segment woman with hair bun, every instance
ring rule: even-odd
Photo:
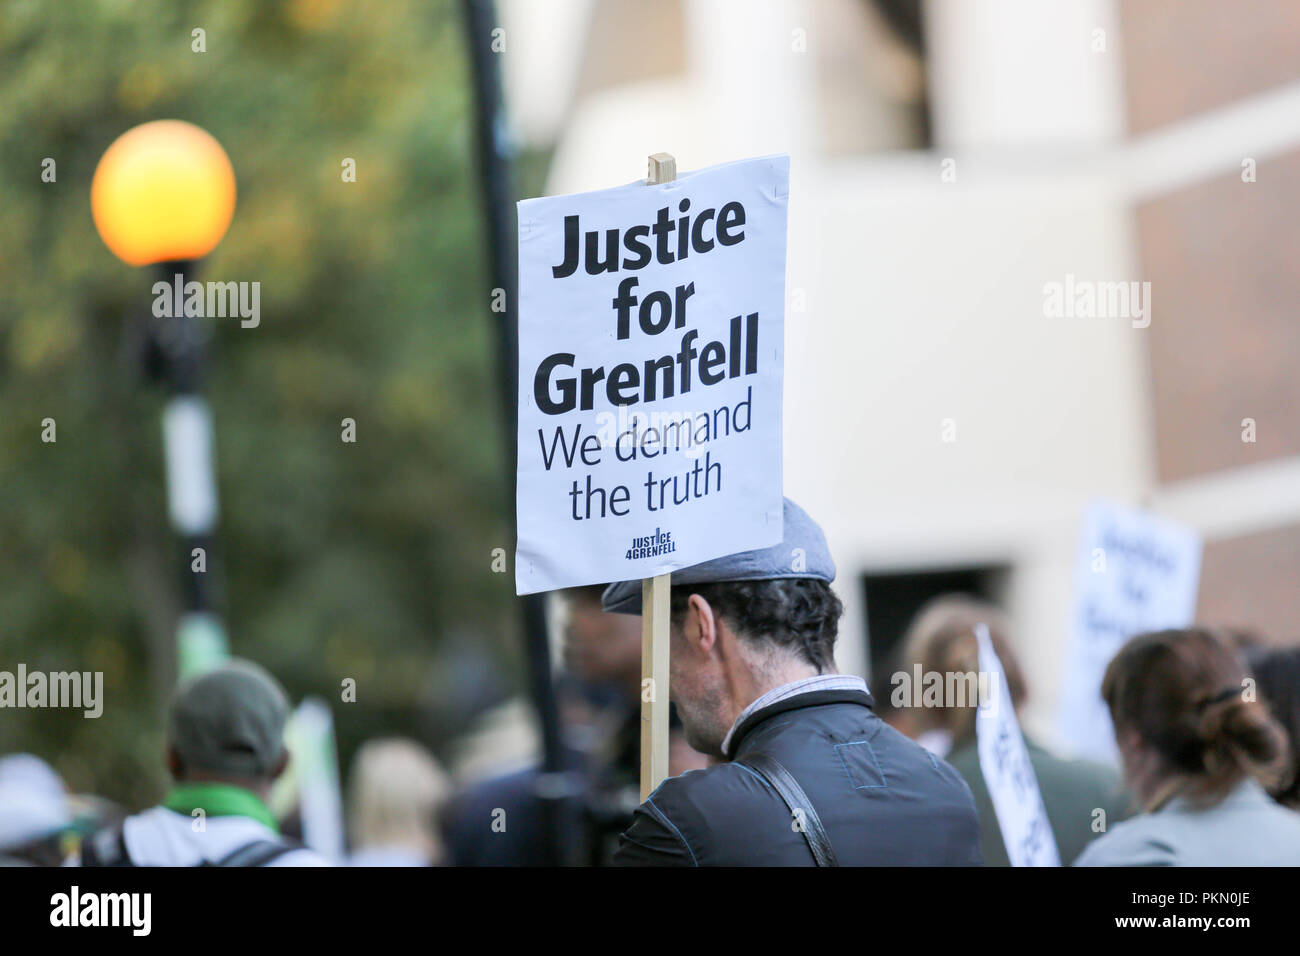
[[[1244,649],[1245,658],[1256,681],[1259,696],[1287,734],[1292,762],[1292,772],[1269,791],[1276,801],[1294,810],[1300,810],[1300,646],[1282,647],[1255,647]]]
[[[1291,758],[1283,731],[1255,695],[1242,662],[1230,645],[1207,629],[1193,628],[1138,635],[1125,644],[1107,667],[1101,690],[1109,708],[1127,783],[1145,812],[1116,826],[1087,847],[1075,866],[1197,866],[1300,865],[1300,815],[1275,804],[1266,791],[1289,773]]]

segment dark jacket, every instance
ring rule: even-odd
[[[1025,743],[1063,865],[1069,866],[1091,841],[1102,834],[1109,825],[1125,819],[1130,813],[1130,798],[1122,788],[1119,773],[1108,766],[1084,760],[1070,760],[1057,757],[1026,736]],[[958,745],[947,759],[966,781],[972,792],[980,819],[982,854],[986,866],[1009,866],[1010,862],[989,793],[980,768],[977,744],[973,739]]]
[[[869,694],[854,690],[825,690],[800,695],[758,710],[737,728],[731,743],[734,758],[764,752],[783,764],[805,791],[826,831],[840,865],[980,865],[978,820],[970,791],[955,770],[875,716]],[[751,769],[733,762],[667,779],[637,810],[614,858],[615,865],[747,865],[814,866],[812,853],[779,794]]]

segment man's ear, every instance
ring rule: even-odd
[[[1145,758],[1147,751],[1145,740],[1136,730],[1130,728],[1122,731],[1116,735],[1116,744],[1122,755],[1135,762],[1141,761]]]
[[[180,781],[183,776],[183,764],[179,755],[173,746],[168,745],[165,752],[165,763],[169,773],[174,781]]]
[[[285,748],[270,769],[270,779],[273,781],[279,778],[283,773],[287,767],[289,760],[289,752]]]
[[[685,625],[686,638],[704,654],[713,653],[719,638],[719,622],[713,609],[701,595],[692,593],[689,597]]]

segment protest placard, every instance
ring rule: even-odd
[[[775,545],[783,535],[781,432],[788,157],[774,156],[722,164],[655,185],[643,182],[595,192],[527,200],[519,204],[520,317],[516,588],[519,594],[619,580],[652,578],[723,555]]]
[[[277,816],[298,815],[304,845],[333,863],[341,863],[346,855],[342,796],[333,715],[325,701],[317,696],[304,699],[288,718],[284,734],[285,746],[290,756],[288,768],[274,783],[268,804]]]
[[[1061,866],[1059,852],[1025,742],[1006,685],[1005,675],[985,624],[975,626],[978,649],[979,686],[988,690],[976,712],[976,731],[980,766],[995,812],[1010,862],[1014,866]]]
[[[1077,558],[1070,647],[1061,702],[1058,734],[1063,745],[1077,755],[1114,762],[1117,754],[1109,714],[1100,694],[1102,676],[1109,661],[1127,639],[1143,631],[1186,626],[1194,619],[1201,557],[1201,541],[1191,529],[1132,508],[1100,500],[1090,506],[1085,516]]]

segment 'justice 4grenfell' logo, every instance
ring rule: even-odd
[[[673,541],[671,532],[662,532],[660,528],[656,528],[655,532],[651,535],[633,538],[631,548],[626,552],[625,559],[634,560],[673,553],[676,549],[676,542]]]

